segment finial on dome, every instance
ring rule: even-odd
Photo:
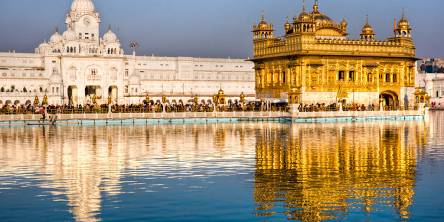
[[[302,12],[305,12],[306,11],[306,7],[305,0],[302,0]]]
[[[261,21],[265,21],[265,10],[262,10],[261,13],[261,19],[260,17]]]
[[[366,24],[369,25],[369,17],[367,13],[366,18]]]
[[[319,11],[319,4],[318,0],[315,0],[315,2],[313,8],[313,12],[318,13]]]
[[[55,26],[55,33],[59,33],[59,29],[58,26]]]
[[[112,29],[110,23],[108,26],[108,31],[111,31]]]
[[[286,32],[290,31],[291,27],[291,24],[289,22],[289,18],[290,17],[286,16],[286,20],[285,25],[284,24],[285,30]]]

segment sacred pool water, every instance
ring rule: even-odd
[[[444,208],[444,113],[432,113],[429,122],[415,121],[305,124],[255,123],[185,125],[166,125],[80,126],[0,128],[0,221],[288,221],[440,221]]]

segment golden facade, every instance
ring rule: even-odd
[[[347,32],[347,22],[343,19],[339,24],[320,11],[318,1],[315,1],[312,12],[306,12],[305,5],[299,16],[294,17],[293,22],[286,22],[284,26],[285,36],[275,38],[273,25],[265,21],[263,15],[260,22],[253,27],[254,58],[255,68],[257,97],[261,99],[289,99],[289,103],[323,103],[330,104],[340,102],[378,105],[380,101],[391,107],[413,105],[413,95],[415,80],[415,46],[412,38],[410,25],[404,14],[399,21],[394,23],[394,36],[382,41],[376,40],[376,35],[368,20],[363,27],[360,39],[349,39]]]

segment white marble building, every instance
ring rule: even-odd
[[[0,53],[0,103],[33,101],[36,95],[41,101],[44,95],[48,96],[50,104],[68,104],[70,101],[75,104],[85,104],[90,102],[93,94],[99,98],[99,103],[106,103],[110,95],[113,102],[121,104],[140,103],[148,95],[153,99],[159,99],[163,96],[173,99],[190,99],[196,95],[202,98],[211,98],[219,89],[223,89],[228,98],[238,99],[242,92],[250,99],[255,97],[254,63],[239,59],[227,59],[176,57],[165,57],[126,55],[122,48],[122,44],[111,28],[101,37],[99,30],[101,22],[100,16],[91,0],[73,0],[71,8],[66,17],[66,30],[62,33],[57,30],[50,38],[50,42],[44,42],[35,49],[35,53],[18,53],[12,52]]]
[[[416,77],[416,85],[419,87],[423,88],[428,94],[431,98],[430,97],[430,102],[435,104],[434,108],[443,109],[444,109],[444,73],[423,73],[419,72]]]

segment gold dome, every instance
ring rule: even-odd
[[[319,9],[319,5],[317,0],[316,0],[314,6],[313,6],[312,19],[318,24],[333,24],[334,22],[333,20],[326,15],[320,12]]]
[[[411,30],[409,21],[407,19],[405,16],[405,13],[403,9],[402,14],[402,16],[398,24],[398,28],[401,30]]]
[[[346,27],[348,24],[346,20],[345,21],[345,17],[341,22],[341,26]]]
[[[318,24],[332,24],[334,23],[332,19],[325,15],[321,13],[317,12],[318,13],[313,13],[313,20]]]
[[[309,14],[304,11],[298,16],[298,21],[304,22],[311,21],[311,18]]]
[[[290,31],[292,28],[291,24],[288,22],[288,18],[284,26],[286,32]]]
[[[285,23],[285,29],[290,29],[291,25],[288,21]]]
[[[268,27],[268,23],[263,20],[261,20],[258,25],[258,28],[263,29],[267,29]]]
[[[272,25],[266,22],[265,20],[265,16],[263,15],[262,14],[260,22],[256,25],[258,26],[254,26],[254,29],[257,30],[272,31],[273,29]]]
[[[410,29],[410,24],[408,20],[403,16],[401,20],[399,22],[398,27],[401,29]]]
[[[367,16],[365,25],[363,26],[361,34],[361,38],[362,40],[371,41],[375,40],[375,35],[374,31],[372,27],[369,23],[368,18],[368,16]]]
[[[372,26],[367,23],[366,23],[362,29],[362,34],[365,35],[372,35],[374,34],[374,30],[373,30]]]

